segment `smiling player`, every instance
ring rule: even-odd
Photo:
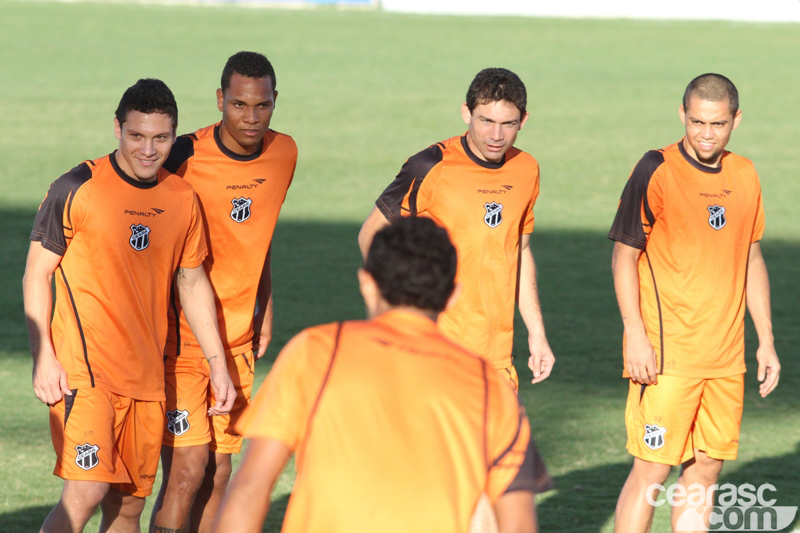
[[[271,130],[270,124],[278,94],[273,66],[263,55],[253,52],[238,52],[227,60],[216,95],[218,108],[223,113],[221,122],[178,138],[164,167],[183,177],[195,190],[202,208],[208,237],[209,254],[203,264],[215,293],[219,323],[230,372],[237,390],[236,402],[230,415],[208,417],[208,407],[215,400],[208,379],[208,369],[178,301],[174,301],[170,314],[170,333],[166,349],[167,389],[167,414],[162,455],[164,478],[152,516],[152,529],[156,531],[207,531],[227,486],[231,471],[231,454],[240,452],[242,439],[233,427],[251,398],[255,361],[265,353],[272,331],[271,239],[280,210],[293,177],[297,156],[296,146],[291,137]]]
[[[688,84],[678,113],[686,131],[682,140],[665,148],[647,152],[634,169],[623,192],[609,238],[615,241],[612,262],[614,283],[624,326],[624,376],[630,378],[626,418],[628,450],[635,457],[632,469],[617,503],[615,532],[649,532],[654,508],[646,501],[655,484],[663,484],[673,465],[683,465],[678,483],[684,487],[699,483],[712,493],[724,460],[737,458],[744,386],[744,313],[747,305],[759,339],[757,355],[761,396],[766,396],[777,386],[780,370],[772,333],[768,274],[759,243],[765,227],[760,183],[752,162],[724,149],[742,118],[737,89],[729,79],[717,74],[703,74]],[[673,529],[683,512],[696,513],[686,505],[672,509]]]

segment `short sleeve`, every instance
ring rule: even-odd
[[[306,330],[297,335],[285,346],[257,393],[253,401],[236,426],[236,430],[246,438],[271,438],[279,440],[287,445],[293,451],[298,448],[304,437],[314,407],[327,378],[335,348],[335,326],[328,325]]]
[[[521,230],[521,234],[529,234],[533,232],[534,228],[534,206],[539,194],[540,176],[538,162],[535,166],[535,173],[532,177],[535,181],[535,183],[529,207],[523,222],[523,226]]]
[[[423,181],[434,166],[441,162],[443,156],[441,144],[435,144],[408,159],[392,183],[385,189],[376,202],[377,206],[387,220],[392,221],[404,216],[415,216],[424,211],[425,207],[418,204],[418,194]]]
[[[623,191],[615,218],[607,238],[635,248],[644,249],[651,229],[656,222],[656,218],[650,202],[649,193],[652,178],[657,169],[664,163],[663,153],[659,151],[650,151],[645,154],[635,167]]]
[[[91,171],[88,164],[84,162],[69,171],[53,182],[38,210],[29,240],[40,242],[44,248],[58,255],[64,255],[69,241],[72,237],[77,221],[72,210],[74,198],[77,192],[91,177]]]
[[[181,258],[180,265],[183,268],[195,268],[201,265],[208,252],[204,226],[198,200],[196,195],[192,190],[193,206],[190,224]]]
[[[530,490],[534,492],[543,492],[551,488],[552,483],[532,441],[529,421],[517,397],[507,386],[498,380],[491,382],[490,391],[487,433],[487,456],[489,468],[485,491],[491,502],[495,503],[505,492],[512,490]]]
[[[751,241],[753,243],[761,240],[763,237],[765,229],[765,222],[763,202],[763,198],[760,186],[759,185],[758,194],[757,209]]]

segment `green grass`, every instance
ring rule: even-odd
[[[409,155],[438,140],[464,132],[459,107],[471,77],[485,66],[505,66],[518,72],[528,86],[530,118],[517,143],[537,157],[543,172],[533,244],[548,335],[558,359],[552,378],[536,387],[523,385],[521,394],[557,488],[540,499],[540,520],[544,531],[611,532],[614,504],[632,462],[624,450],[625,383],[621,378],[621,330],[610,278],[610,242],[605,238],[625,179],[642,153],[678,140],[682,132],[676,113],[684,85],[696,74],[713,70],[729,75],[739,86],[744,118],[729,147],[754,160],[762,178],[768,229],[763,247],[772,280],[775,336],[784,367],[780,387],[765,401],[756,394],[753,329],[748,326],[748,372],[740,459],[725,466],[723,481],[759,483],[770,480],[778,489],[778,505],[800,505],[800,401],[795,393],[800,367],[794,355],[800,342],[796,325],[800,246],[796,207],[800,202],[800,181],[793,177],[800,152],[796,134],[800,103],[792,91],[800,85],[798,25],[467,17],[428,17],[326,9],[301,11],[110,4],[27,3],[0,1],[0,114],[5,128],[0,140],[0,225],[4,239],[0,264],[0,428],[0,530],[14,533],[36,529],[59,497],[61,483],[51,475],[54,456],[49,439],[47,410],[33,397],[20,288],[29,231],[37,207],[51,181],[83,159],[97,157],[113,150],[112,117],[122,91],[140,77],[161,77],[173,88],[180,106],[180,132],[191,131],[219,119],[213,96],[224,60],[235,51],[251,48],[266,53],[276,66],[280,93],[273,127],[296,138],[301,156],[275,237],[275,336],[266,360],[257,365],[260,380],[280,347],[301,328],[317,323],[364,316],[354,274],[359,262],[355,236],[374,200]],[[277,489],[268,531],[276,531],[291,488],[293,470],[288,470]],[[652,531],[669,531],[667,510],[660,508]],[[514,354],[524,362],[524,330],[519,322]],[[97,516],[87,530],[97,529]]]

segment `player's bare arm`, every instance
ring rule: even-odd
[[[494,507],[495,513],[497,520],[499,533],[536,533],[538,529],[536,517],[535,497],[533,492],[529,491],[513,491],[503,494]]]
[[[520,314],[528,331],[528,341],[530,353],[528,364],[533,373],[533,384],[540,382],[549,377],[555,362],[555,358],[546,337],[538,293],[535,262],[530,246],[530,234],[521,234],[519,266],[518,303]]]
[[[262,531],[262,525],[268,513],[272,489],[291,454],[291,450],[283,442],[273,439],[251,439],[241,464],[233,478],[220,508],[212,532],[217,533],[235,532],[242,533],[258,533]]]
[[[200,346],[209,364],[211,373],[210,380],[217,402],[209,410],[210,415],[226,414],[231,410],[236,396],[236,392],[228,371],[225,353],[220,337],[212,288],[202,265],[194,268],[179,268],[175,276],[175,280],[182,308],[188,323]]]
[[[363,258],[366,258],[366,256],[375,233],[390,223],[388,219],[384,215],[377,207],[374,207],[367,217],[363,224],[358,236],[358,243]]]
[[[746,287],[746,300],[748,309],[754,324],[759,341],[759,346],[757,351],[758,371],[758,379],[761,383],[759,390],[762,397],[766,397],[778,384],[781,367],[774,345],[771,314],[770,289],[768,273],[759,242],[751,243],[749,252]]]
[[[642,252],[638,249],[616,241],[612,255],[612,272],[616,295],[624,327],[626,342],[626,349],[625,366],[631,379],[638,384],[656,384],[658,368],[655,352],[644,327],[639,301],[638,259]]]
[[[24,308],[30,341],[30,348],[33,359],[33,386],[36,397],[45,404],[53,405],[61,400],[64,395],[72,395],[68,385],[67,374],[56,357],[50,334],[50,320],[52,312],[52,277],[62,257],[46,249],[37,240],[30,243],[23,283]]]
[[[256,295],[257,308],[254,318],[254,328],[253,347],[255,354],[255,360],[259,359],[265,354],[272,337],[273,313],[272,276],[271,275],[271,260],[272,248],[270,244],[266,257],[259,284]]]

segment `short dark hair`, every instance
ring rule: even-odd
[[[376,233],[369,249],[364,268],[376,282],[383,298],[392,306],[409,306],[438,313],[444,310],[455,287],[455,277],[457,265],[456,251],[446,231],[430,219],[419,217],[399,218]]]
[[[222,73],[220,86],[223,92],[230,87],[230,80],[234,74],[257,79],[265,77],[271,77],[273,90],[276,88],[276,78],[274,68],[268,59],[260,53],[248,51],[240,51],[229,58],[226,63]]]
[[[151,78],[139,79],[139,80],[125,91],[115,112],[115,116],[119,123],[123,124],[131,111],[138,111],[145,114],[160,113],[167,115],[172,119],[173,131],[177,130],[178,120],[178,109],[173,93],[162,80]]]
[[[515,73],[505,68],[488,68],[479,72],[473,80],[467,92],[466,101],[468,108],[471,114],[477,106],[499,101],[506,101],[514,105],[520,112],[520,118],[524,117],[526,111],[527,95],[525,85]]]
[[[739,98],[737,89],[730,79],[722,75],[713,73],[706,73],[693,79],[686,88],[683,98],[683,103],[684,111],[688,110],[690,101],[692,95],[697,95],[700,99],[715,102],[719,102],[727,99],[729,101],[731,113],[735,115],[739,108]]]

